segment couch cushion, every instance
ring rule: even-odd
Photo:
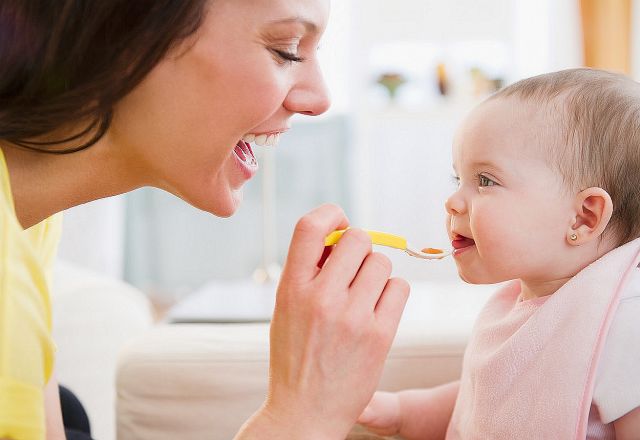
[[[57,346],[57,377],[60,383],[70,388],[80,399],[89,415],[93,437],[103,440],[114,439],[116,434],[115,423],[115,393],[116,359],[124,344],[130,339],[141,334],[152,326],[151,310],[146,296],[140,291],[124,283],[116,281],[62,261],[58,261],[55,267],[52,291],[53,333]]]

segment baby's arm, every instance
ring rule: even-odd
[[[422,389],[406,390],[395,393],[377,392],[359,419],[358,422],[374,433],[381,435],[394,435],[399,434],[407,440],[419,439],[424,440],[444,439],[455,403],[459,387],[459,380],[429,389]]]
[[[640,407],[638,407],[618,419],[614,421],[616,440],[633,440],[638,439],[640,431]]]

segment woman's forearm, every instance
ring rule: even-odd
[[[432,388],[427,389],[399,391],[400,408],[402,420],[401,424],[400,435],[407,440],[437,440],[445,438],[446,432],[455,404],[459,387],[459,381],[455,381]]]
[[[46,420],[46,440],[65,440],[66,438],[62,417],[59,393],[58,382],[54,371],[54,373],[45,387],[44,392],[44,396]]]

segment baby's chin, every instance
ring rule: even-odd
[[[496,275],[498,274],[481,273],[470,271],[469,270],[465,271],[458,268],[458,274],[461,280],[469,284],[480,285],[496,284],[513,279],[507,277]]]

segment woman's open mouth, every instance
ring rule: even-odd
[[[260,146],[274,147],[278,144],[282,131],[279,130],[268,133],[258,134],[251,133],[244,135],[242,139],[238,141],[234,149],[234,154],[241,169],[246,179],[250,179],[256,172],[258,168],[258,162],[252,150],[251,145],[252,142]]]
[[[257,166],[257,161],[249,143],[242,140],[237,142],[237,143],[234,149],[235,154],[242,160],[240,161],[246,162],[252,166]]]
[[[475,241],[471,238],[456,234],[452,242],[452,246],[454,249],[452,255],[456,256],[462,253],[475,247]]]
[[[259,134],[247,134],[241,139],[247,143],[255,142],[258,146],[277,146],[280,139],[281,131],[275,131],[275,132]]]
[[[258,163],[252,150],[250,144],[243,140],[239,140],[234,149],[234,154],[236,158],[238,163],[244,174],[247,179],[251,178],[257,171],[258,167]]]

